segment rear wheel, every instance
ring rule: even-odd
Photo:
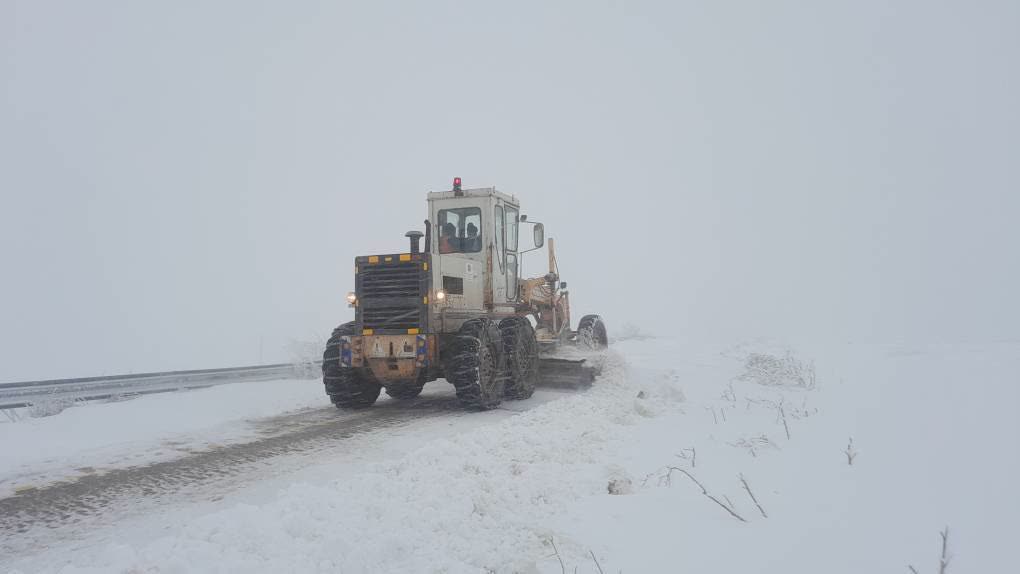
[[[608,338],[606,328],[600,316],[596,315],[587,315],[582,317],[578,325],[577,334],[577,342],[583,347],[593,350],[601,350],[608,347]]]
[[[519,400],[531,397],[537,384],[539,362],[537,341],[534,330],[530,322],[525,317],[510,317],[499,322],[506,359],[506,380],[504,394],[506,398]]]
[[[325,391],[335,406],[339,408],[362,408],[370,406],[376,401],[381,391],[381,386],[375,379],[371,372],[365,369],[346,367],[340,366],[340,357],[342,341],[342,337],[353,335],[355,331],[353,321],[337,327],[328,341],[323,356],[322,368]]]
[[[497,407],[502,400],[505,384],[505,364],[500,331],[493,322],[485,318],[467,320],[452,341],[445,369],[446,379],[455,386],[457,397],[463,405],[472,408],[485,410]]]

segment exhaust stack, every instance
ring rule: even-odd
[[[404,235],[410,239],[410,251],[412,254],[416,254],[420,253],[420,241],[424,234],[419,231],[409,231]]]

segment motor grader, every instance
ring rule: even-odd
[[[427,193],[428,215],[423,231],[408,231],[409,253],[360,256],[355,259],[355,290],[347,295],[348,304],[355,309],[355,320],[336,327],[327,343],[322,364],[325,392],[338,408],[362,408],[374,404],[383,388],[394,399],[412,399],[420,394],[425,383],[442,378],[453,384],[461,404],[472,409],[492,409],[504,399],[527,399],[540,382],[558,386],[581,386],[591,382],[597,369],[582,356],[562,357],[565,345],[596,352],[608,346],[606,327],[598,315],[586,315],[571,329],[569,294],[561,281],[552,238],[548,240],[548,272],[539,278],[519,278],[522,254],[545,246],[544,224],[527,220],[517,199],[492,188],[462,189],[460,178],[455,178],[451,191]],[[522,230],[530,228],[533,245],[525,249],[521,244]]]

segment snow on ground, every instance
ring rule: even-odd
[[[1020,513],[1020,497],[1013,486],[1020,477],[1020,457],[1014,443],[1020,429],[1014,410],[1020,396],[1015,374],[1020,366],[1020,346],[896,348],[861,346],[816,350],[821,365],[817,388],[766,387],[750,382],[731,382],[721,371],[685,361],[685,355],[672,355],[669,342],[658,341],[627,353],[633,364],[660,363],[662,356],[675,356],[689,401],[684,413],[671,413],[647,422],[635,444],[615,461],[638,483],[635,495],[592,497],[571,506],[554,526],[562,538],[559,545],[574,550],[566,565],[594,571],[594,561],[583,553],[594,548],[606,571],[643,572],[678,571],[761,572],[909,572],[908,564],[923,572],[937,572],[941,529],[949,527],[950,572],[1001,571],[1012,562],[1013,517]],[[687,476],[665,467],[684,469],[748,523],[742,523],[709,497]],[[760,511],[742,484],[741,475],[761,505]],[[848,464],[847,447],[852,436],[853,465]],[[559,572],[558,563],[543,571]]]
[[[17,564],[22,571],[100,572],[121,571],[172,572],[574,572],[910,572],[937,572],[941,529],[949,525],[950,572],[1008,571],[1020,499],[1014,486],[1020,476],[1020,458],[1017,453],[1020,345],[898,347],[854,345],[835,347],[798,346],[791,360],[768,344],[708,350],[663,339],[619,342],[603,376],[591,391],[547,402],[512,417],[483,412],[470,420],[491,416],[491,424],[449,427],[449,433],[356,466],[339,456],[279,479],[275,494],[255,496],[240,493],[229,503],[193,509],[188,521],[152,519],[152,532],[79,547],[72,554],[56,546]],[[759,375],[776,375],[783,368],[817,364],[816,384],[778,375],[741,380],[749,354],[759,352]]]
[[[247,421],[308,407],[328,405],[320,383],[314,380],[282,380],[237,383],[183,392],[148,395],[125,401],[86,404],[66,409],[52,416],[0,422],[0,497],[11,495],[18,488],[35,487],[57,480],[116,467],[134,466],[181,457],[212,445],[239,441],[253,436],[253,430]]]

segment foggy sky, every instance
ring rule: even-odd
[[[1020,198],[1020,2],[912,1],[814,2],[376,2],[62,2],[1,0],[0,22],[0,381],[286,361],[291,340],[320,340],[353,315],[344,302],[356,255],[405,250],[404,231],[423,226],[426,191],[447,189],[456,175],[469,187],[493,186],[522,198],[523,210],[557,240],[563,279],[569,282],[575,314],[601,312],[611,329],[627,323],[689,339],[735,342],[757,336],[840,341],[988,341],[1020,338]],[[540,273],[544,256],[525,255],[525,271]]]

